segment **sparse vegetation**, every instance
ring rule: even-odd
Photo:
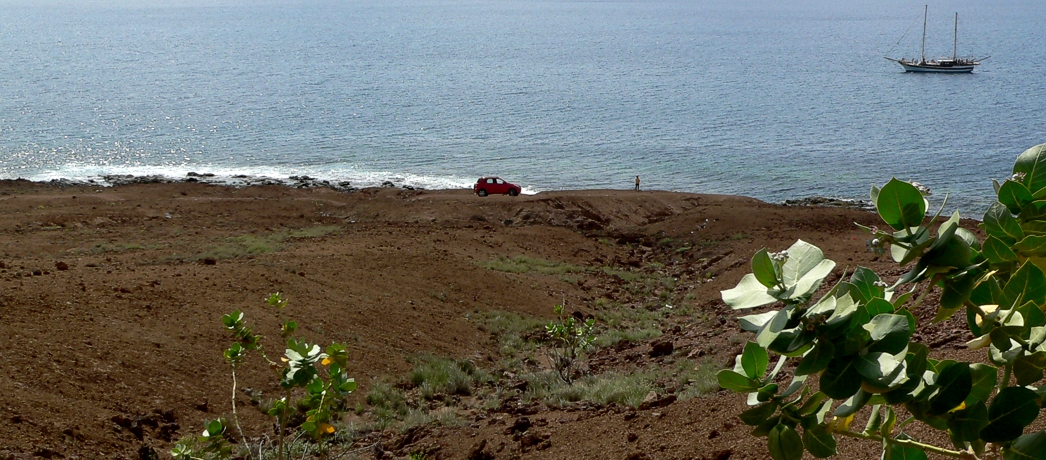
[[[534,272],[547,275],[561,275],[569,273],[574,273],[587,271],[585,267],[523,256],[515,256],[513,257],[502,257],[494,260],[477,263],[480,266],[492,270],[518,274]]]
[[[334,425],[346,410],[345,398],[357,388],[355,380],[348,377],[346,370],[348,357],[345,344],[331,344],[323,351],[317,344],[310,344],[294,336],[298,326],[297,322],[288,320],[282,324],[279,335],[286,341],[286,350],[281,363],[272,360],[267,356],[259,334],[255,334],[244,320],[244,314],[238,310],[222,317],[222,323],[236,341],[223,353],[225,358],[232,368],[232,417],[239,439],[245,441],[242,449],[247,449],[252,445],[240,426],[237,410],[237,368],[251,352],[260,356],[275,373],[280,386],[284,391],[283,397],[259,405],[265,414],[275,419],[277,428],[277,458],[282,460],[286,451],[285,444],[289,429],[295,429],[312,440],[322,456],[326,453],[324,441],[337,431]],[[182,438],[171,452],[174,458],[181,460],[230,458],[234,452],[230,425],[224,418],[208,421],[202,436]],[[279,292],[268,296],[267,303],[279,312],[288,304]],[[264,459],[263,443],[257,443],[259,450],[256,457]],[[255,455],[248,451],[247,456]]]
[[[419,390],[421,397],[425,399],[432,399],[439,395],[471,395],[473,386],[487,382],[491,380],[490,375],[478,369],[475,364],[468,360],[457,360],[424,355],[409,373],[408,380],[411,385]]]
[[[227,238],[224,242],[203,253],[187,258],[191,260],[203,260],[207,259],[220,260],[264,254],[278,251],[288,240],[322,237],[340,230],[338,226],[315,226],[300,229],[281,231],[258,235],[250,234]]]

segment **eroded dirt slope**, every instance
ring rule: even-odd
[[[839,266],[889,268],[865,249],[864,236],[852,223],[875,224],[876,216],[859,210],[776,206],[745,198],[660,192],[587,191],[542,193],[534,196],[478,198],[467,191],[421,191],[370,189],[354,193],[280,187],[229,188],[196,184],[158,184],[103,188],[60,188],[20,181],[0,182],[0,392],[0,455],[58,458],[136,458],[143,444],[163,453],[181,436],[197,433],[203,422],[229,411],[230,375],[220,353],[229,344],[218,318],[238,308],[259,331],[274,331],[279,320],[262,299],[279,290],[291,302],[285,316],[297,319],[309,341],[348,343],[352,375],[361,383],[360,396],[375,378],[399,375],[411,367],[407,359],[423,354],[472,359],[479,366],[495,366],[498,346],[474,319],[483,312],[498,311],[548,318],[555,303],[586,313],[608,302],[620,308],[653,308],[669,300],[694,312],[662,331],[674,345],[673,354],[728,364],[743,342],[732,313],[719,301],[719,291],[732,287],[749,268],[749,256],[762,246],[782,250],[800,238],[820,246]],[[642,411],[621,407],[521,408],[466,412],[467,424],[374,435],[377,445],[357,453],[361,456],[401,455],[421,450],[436,458],[463,458],[476,453],[505,458],[765,458],[765,444],[749,438],[735,417],[743,408],[741,397],[721,392]],[[588,268],[567,278],[533,273],[519,274],[487,269],[489,262],[519,256]],[[609,368],[652,363],[647,340],[598,351],[592,363]],[[671,293],[633,291],[604,269],[655,273],[673,279]],[[240,386],[271,392],[276,387],[263,368],[241,370]],[[963,339],[959,331],[943,328],[934,339],[942,347]],[[523,416],[533,424],[532,438],[522,440],[512,427]],[[265,431],[265,420],[244,409],[244,427]]]

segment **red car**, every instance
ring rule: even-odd
[[[483,198],[489,194],[507,194],[511,196],[515,196],[519,195],[522,188],[518,185],[510,183],[498,177],[480,177],[474,187],[474,192]]]

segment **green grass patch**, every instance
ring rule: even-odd
[[[512,257],[501,257],[494,260],[481,262],[476,263],[480,266],[491,270],[519,274],[534,272],[547,275],[563,275],[569,273],[585,272],[587,269],[581,266],[550,261],[542,259],[523,256],[516,256]]]
[[[573,402],[587,401],[603,405],[611,403],[633,407],[637,407],[651,390],[661,394],[676,392],[679,399],[688,399],[712,393],[719,389],[716,377],[717,368],[711,363],[706,361],[698,364],[684,358],[670,367],[655,367],[628,373],[610,373],[588,376],[574,381],[573,385],[568,385],[551,372],[532,373],[524,377],[528,384],[526,392],[521,397],[525,400],[540,400],[553,407],[563,407]],[[676,383],[670,388],[666,388],[658,383],[673,379]]]
[[[521,354],[532,352],[537,348],[536,337],[544,337],[546,325],[549,321],[540,318],[524,317],[510,312],[482,312],[477,319],[480,323],[480,330],[489,332],[497,339],[499,347],[499,353],[506,358],[514,358]]]
[[[716,375],[720,369],[708,358],[698,363],[685,359],[678,362],[676,371],[678,376],[679,383],[683,385],[684,389],[678,393],[678,397],[681,401],[714,393],[720,389]]]
[[[87,249],[77,249],[76,252],[81,253],[97,254],[106,253],[118,253],[128,251],[151,249],[156,249],[162,247],[161,245],[144,245],[139,243],[125,242],[119,242],[117,243],[96,243]]]
[[[406,396],[404,391],[385,381],[375,381],[366,395],[366,402],[377,410],[383,410],[389,415],[394,415],[405,416],[409,411],[409,407],[406,402]]]
[[[473,384],[481,384],[493,380],[490,375],[480,370],[470,360],[458,360],[429,356],[422,356],[409,374],[407,379],[413,387],[418,388],[421,396],[426,399],[433,399],[437,394],[450,395],[472,395]]]
[[[261,254],[275,252],[281,249],[282,245],[290,240],[322,237],[338,231],[341,227],[333,226],[316,226],[306,228],[276,232],[258,235],[250,234],[227,238],[225,242],[212,248],[208,251],[190,258],[192,260],[214,259],[218,260],[245,257]]]
[[[627,282],[635,282],[646,278],[650,276],[640,272],[633,272],[621,269],[609,267],[603,267],[602,271],[607,275],[612,276]]]

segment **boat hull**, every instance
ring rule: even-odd
[[[903,67],[905,72],[920,73],[970,73],[974,70],[974,65],[958,65],[943,67],[945,66],[910,64],[901,62],[897,62]]]

